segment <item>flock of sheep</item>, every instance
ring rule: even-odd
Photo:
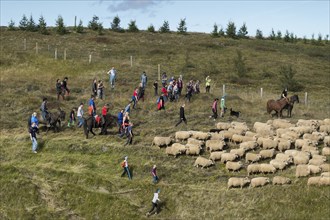
[[[296,125],[285,119],[276,119],[270,120],[265,123],[255,122],[252,131],[250,129],[245,122],[232,122],[230,123],[220,122],[216,124],[217,129],[211,129],[212,132],[188,131],[179,131],[175,133],[175,138],[171,137],[154,137],[153,144],[159,147],[166,147],[166,154],[176,156],[183,154],[190,155],[198,155],[193,166],[205,168],[214,165],[217,160],[224,164],[228,171],[239,171],[245,168],[248,176],[255,174],[274,174],[279,170],[283,170],[292,165],[295,166],[295,174],[297,178],[312,175],[307,182],[308,185],[330,185],[330,164],[325,162],[330,154],[330,119],[318,120],[307,120],[299,119]],[[249,186],[254,187],[263,186],[271,182],[275,185],[291,184],[291,179],[281,176],[276,176],[271,180],[267,177],[256,177],[251,179],[248,177],[231,177],[228,181],[228,188]],[[199,155],[205,152],[209,152],[209,159]],[[323,145],[322,149],[318,145]]]

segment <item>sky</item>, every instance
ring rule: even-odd
[[[60,14],[63,18],[66,26],[74,26],[74,19],[77,15],[77,23],[81,19],[85,28],[94,15],[98,16],[104,28],[109,28],[114,17],[118,15],[121,21],[120,26],[126,29],[131,20],[135,20],[137,27],[141,30],[146,30],[151,24],[158,30],[163,25],[164,21],[168,21],[171,30],[176,31],[181,19],[186,19],[188,33],[189,32],[211,33],[215,24],[225,29],[230,21],[235,23],[237,31],[245,22],[250,36],[255,36],[256,30],[261,30],[264,36],[268,36],[273,28],[276,33],[279,29],[284,34],[286,30],[300,37],[304,37],[311,38],[313,33],[316,39],[319,33],[323,36],[329,35],[330,7],[330,0],[297,0],[293,1],[287,0],[282,1],[278,0],[269,1],[263,0],[254,1],[244,0],[239,1],[205,0],[103,0],[58,0],[54,1],[50,0],[37,0],[33,1],[25,0],[0,0],[1,11],[0,16],[0,26],[7,26],[12,19],[17,27],[24,13],[28,18],[32,15],[36,23],[41,15],[46,19],[47,26],[55,26],[55,22]]]

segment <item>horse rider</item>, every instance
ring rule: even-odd
[[[50,123],[49,118],[50,120],[47,104],[48,102],[47,98],[43,98],[43,101],[40,107],[41,113],[43,120],[49,124]]]
[[[109,106],[109,104],[105,104],[102,109],[101,120],[102,125],[104,125],[106,121],[106,116],[108,112]]]
[[[280,99],[285,98],[287,98],[288,93],[287,95],[288,90],[287,87],[282,91]]]

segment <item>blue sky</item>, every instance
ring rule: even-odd
[[[168,0],[118,0],[114,1],[102,0],[67,1],[63,0],[52,1],[6,0],[0,0],[1,8],[1,18],[0,22],[1,26],[7,26],[11,19],[15,22],[17,27],[24,13],[28,17],[32,15],[36,23],[42,14],[46,21],[48,26],[55,26],[55,21],[60,14],[63,18],[66,26],[74,26],[74,16],[83,21],[85,27],[95,14],[99,18],[105,28],[110,27],[110,23],[117,14],[121,20],[120,26],[126,29],[130,20],[135,20],[139,29],[145,30],[151,23],[158,30],[165,20],[169,22],[171,30],[176,31],[181,18],[185,18],[187,23],[188,32],[201,32],[210,33],[213,29],[215,23],[225,29],[229,21],[234,22],[238,30],[245,21],[250,36],[255,36],[256,30],[259,29],[263,32],[264,36],[268,36],[272,29],[279,30],[283,33],[287,30],[294,33],[299,37],[307,36],[309,39],[314,32],[316,38],[320,32],[323,36],[329,34],[330,6],[330,0],[292,1],[228,1],[214,0],[210,1],[194,0],[182,0],[178,1]]]

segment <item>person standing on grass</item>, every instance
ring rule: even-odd
[[[64,95],[63,93],[64,96],[67,91],[67,95],[70,95],[70,91],[68,87],[67,86],[68,77],[65,77],[63,81],[62,80],[63,90]]]
[[[222,96],[221,100],[220,105],[221,110],[220,117],[224,117],[225,109],[226,111],[225,100],[225,96]]]
[[[135,88],[135,89],[132,96],[131,102],[133,102],[133,109],[135,109],[138,99],[138,88]]]
[[[84,120],[83,115],[84,114],[83,107],[83,103],[80,103],[80,107],[79,105],[77,112],[77,117],[79,122],[78,123],[78,127],[80,127],[84,124]]]
[[[97,86],[97,95],[99,99],[103,100],[103,94],[104,86],[102,80],[99,80]]]
[[[133,140],[133,136],[134,136],[132,128],[133,128],[133,124],[131,123],[130,122],[126,129],[126,133],[127,141],[125,145],[131,145]]]
[[[159,178],[158,179],[157,173],[157,169],[156,165],[154,165],[151,171],[151,172],[153,179],[153,183],[156,184],[157,183]]]
[[[43,98],[43,101],[40,107],[42,117],[45,122],[49,123],[47,119],[48,114],[48,110],[47,103],[48,103],[47,98]]]
[[[205,83],[206,87],[206,93],[209,93],[210,92],[210,88],[211,82],[210,76],[207,76],[205,80],[206,80],[206,85]]]
[[[122,178],[127,172],[128,178],[131,180],[132,179],[131,176],[128,163],[128,156],[126,156],[125,155],[124,160],[121,165],[123,169],[123,173],[121,175]]]
[[[147,76],[144,70],[141,76],[141,78],[142,88],[145,89],[147,82]]]
[[[122,110],[118,113],[118,119],[119,133],[120,135],[122,133],[123,127],[122,128],[124,113],[124,109],[120,109]]]
[[[209,117],[212,118],[213,116],[214,120],[218,117],[217,110],[217,106],[219,99],[217,98],[215,98],[212,105],[212,111],[213,115]]]
[[[156,79],[153,84],[154,92],[155,96],[158,96],[158,82]]]
[[[69,119],[67,127],[71,127],[71,125],[74,126],[76,120],[75,115],[75,108],[72,108],[71,113],[70,111]]]
[[[130,111],[131,103],[130,103],[125,107],[124,111],[124,115],[126,112],[130,113]]]
[[[94,103],[95,96],[93,95],[91,95],[91,97],[89,101],[89,105],[88,109],[90,117],[91,116],[95,116],[96,114],[96,110],[95,101]]]
[[[163,72],[161,80],[162,80],[162,85],[164,88],[167,83],[167,77],[166,72]]]
[[[94,79],[92,85],[92,94],[95,96],[97,96],[97,81],[98,80]]]
[[[37,129],[39,125],[39,121],[37,117],[37,113],[35,112],[34,112],[31,117],[31,122],[30,120],[31,127],[36,127]]]
[[[37,141],[37,136],[38,128],[35,123],[32,123],[31,127],[29,129],[30,138],[32,142],[32,151],[33,153],[37,153],[38,142]]]
[[[115,82],[117,75],[117,70],[113,67],[112,67],[107,74],[109,75],[109,81],[112,89],[113,87],[114,89],[115,83]]]
[[[165,96],[161,95],[158,100],[157,107],[158,110],[160,110],[164,109],[165,111],[165,104],[164,97]]]
[[[65,99],[64,96],[65,91],[63,89],[63,80],[61,83],[59,79],[57,79],[56,84],[57,99],[58,101],[60,96],[62,96],[63,101]]]
[[[150,216],[155,209],[155,214],[158,214],[159,209],[158,204],[158,202],[160,202],[159,196],[160,190],[161,189],[157,189],[155,193],[154,194],[152,201],[152,207],[150,211],[145,215]]]
[[[102,107],[101,114],[101,124],[103,125],[105,123],[107,114],[108,113],[109,105],[110,104],[106,104]]]
[[[187,119],[186,121],[184,110],[185,104],[181,104],[183,105],[180,107],[180,118],[179,122],[175,125],[175,127],[179,125],[182,121],[187,125]]]

